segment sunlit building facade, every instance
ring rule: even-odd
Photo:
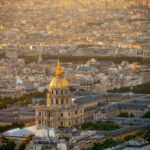
[[[65,127],[72,127],[88,121],[97,120],[111,117],[116,116],[123,112],[130,114],[128,115],[132,114],[137,117],[142,115],[149,110],[149,104],[150,102],[149,95],[138,95],[138,100],[136,94],[127,93],[123,94],[116,93],[116,94],[112,93],[86,92],[77,92],[75,95],[71,93],[68,81],[63,77],[59,61],[58,59],[58,64],[56,72],[56,75],[51,81],[47,95],[46,105],[38,105],[35,107],[36,123],[37,127],[40,128],[56,128],[64,126]],[[74,96],[74,99],[71,97]]]
[[[47,96],[47,102],[46,106],[42,106],[36,107],[36,123],[39,128],[57,128],[61,126],[70,127],[74,126],[74,125],[82,123],[84,119],[83,116],[83,107],[80,107],[76,104],[72,102],[72,95],[69,88],[69,84],[67,80],[63,77],[59,61],[58,59],[58,64],[57,68],[56,75],[52,80],[50,84]]]

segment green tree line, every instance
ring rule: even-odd
[[[16,145],[14,141],[8,141],[7,143],[3,144],[0,148],[0,150],[15,150],[13,149],[17,146]]]
[[[150,82],[148,83],[146,83],[138,85],[133,87],[132,92],[136,94],[150,94]],[[118,89],[116,88],[112,90],[108,90],[108,92],[115,93],[126,93],[130,92],[130,87],[122,87]]]
[[[30,135],[27,137],[26,138],[20,145],[18,149],[19,150],[24,150],[25,149],[27,144],[31,141],[34,135],[30,134],[32,135]]]
[[[9,125],[1,126],[0,127],[0,133],[2,133],[8,130],[15,128],[22,128],[26,125],[24,123],[20,123],[14,122]]]
[[[62,62],[67,62],[78,63],[76,64],[80,63],[84,63],[89,60],[89,59],[94,58],[98,61],[112,61],[117,64],[119,64],[123,61],[128,61],[130,63],[137,62],[141,64],[150,65],[150,57],[143,57],[145,58],[139,57],[128,57],[122,56],[122,57],[106,56],[78,56],[66,55],[63,55],[59,56],[59,57]],[[38,56],[21,56],[20,58],[24,59],[26,64],[33,62],[37,62],[38,60]],[[58,56],[56,55],[42,55],[43,60],[54,59],[58,59]]]
[[[18,103],[16,102],[21,102],[21,105],[24,106],[25,106],[32,103],[32,99],[33,97],[38,98],[46,98],[47,90],[46,90],[42,92],[36,92],[28,94],[21,95],[19,98],[13,98],[9,97],[3,98],[0,99],[0,109],[3,109],[8,107],[8,103],[10,105],[11,104]]]
[[[129,141],[132,140],[139,139],[137,138],[142,138],[150,142],[150,128],[146,128],[148,129],[144,129],[143,131],[140,131],[132,135],[130,134],[125,136],[122,140],[118,141],[114,140],[113,138],[109,138],[105,139],[103,143],[95,143],[94,142],[93,147],[86,149],[82,149],[85,150],[101,150],[115,146]]]
[[[122,117],[129,118],[127,117],[134,118],[134,114],[130,113],[132,114],[125,113],[121,113],[117,116],[120,117]]]
[[[106,122],[100,122],[96,123],[90,122],[86,122],[81,125],[81,129],[84,130],[99,130],[102,131],[100,130],[106,131],[110,131],[115,130],[120,128],[120,126],[116,123],[108,121]]]
[[[86,149],[81,149],[84,150],[103,150],[107,148],[115,146],[121,144],[121,142],[118,142],[116,141],[112,138],[108,138],[102,143],[95,143],[94,142],[93,147]]]

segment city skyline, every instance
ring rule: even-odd
[[[150,150],[150,0],[12,0],[0,0],[0,150],[106,150],[127,150],[129,149]]]

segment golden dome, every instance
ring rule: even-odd
[[[69,86],[68,82],[65,78],[61,77],[54,77],[51,82],[50,85],[49,89],[50,88],[67,88]]]
[[[56,75],[51,81],[49,88],[49,90],[52,88],[65,88],[69,87],[69,84],[67,80],[66,79],[62,77],[62,73],[59,61],[59,60],[58,58],[58,63],[57,68]]]

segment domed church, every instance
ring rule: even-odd
[[[83,107],[72,101],[72,95],[69,88],[69,84],[67,80],[63,77],[62,71],[60,65],[59,58],[56,72],[56,75],[51,81],[47,95],[47,102],[46,106],[40,106],[36,107],[36,124],[38,128],[57,128],[61,126],[70,127],[71,127],[77,124],[84,122],[84,112]]]
[[[70,91],[69,85],[68,81],[64,78],[61,69],[59,60],[58,58],[58,63],[55,77],[51,81],[47,95],[47,98],[46,105],[39,105],[35,106],[35,116],[37,128],[41,129],[42,128],[48,129],[49,128],[57,128],[62,126],[67,127],[72,127],[81,123],[93,120],[97,120],[100,118],[107,118],[119,115],[118,113],[125,112],[134,113],[135,116],[142,115],[148,110],[147,105],[141,112],[141,108],[137,107],[135,109],[135,104],[133,109],[131,109],[132,107],[126,107],[127,104],[129,106],[129,102],[128,100],[132,98],[130,96],[128,93],[126,98],[123,94],[103,93],[80,92],[76,93],[74,102],[72,99],[72,94]],[[110,102],[114,102],[117,104],[113,105],[110,105],[109,101]],[[127,100],[127,101],[126,106],[124,101],[126,101]],[[131,106],[132,106],[133,103],[131,101]],[[123,105],[120,103],[123,102]],[[143,97],[142,100],[143,102]]]

